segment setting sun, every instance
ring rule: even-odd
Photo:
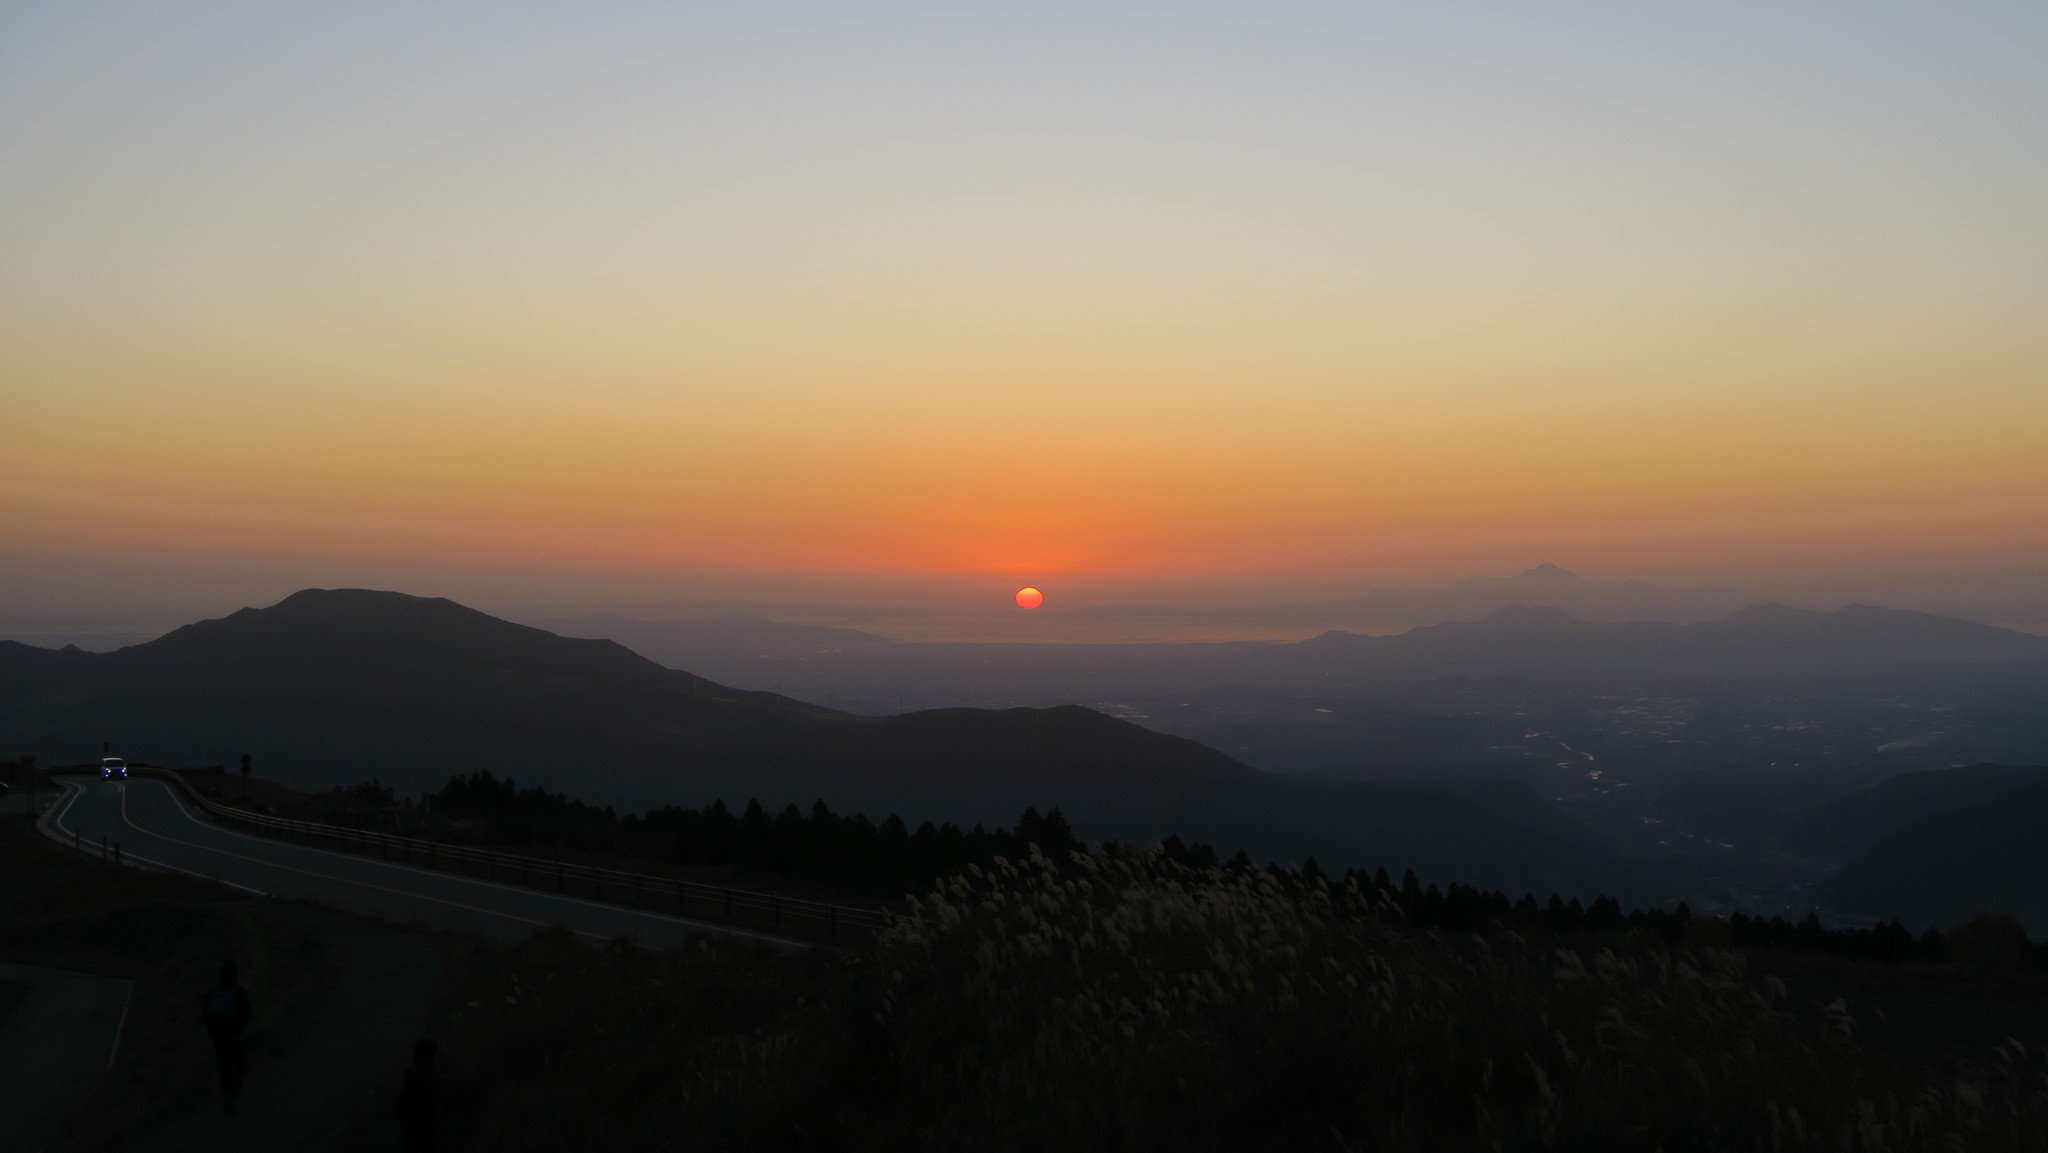
[[[1015,600],[1019,607],[1029,610],[1038,608],[1043,602],[1044,597],[1041,591],[1034,587],[1028,586],[1019,590],[1015,595]]]

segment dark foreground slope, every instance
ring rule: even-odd
[[[1800,847],[1825,852],[1856,853],[1867,849],[1891,834],[1933,813],[1982,804],[2022,786],[2048,784],[2048,766],[1981,764],[1971,766],[1903,773],[1870,788],[1855,791],[1832,801],[1801,821],[1790,833],[1787,840]]]
[[[1011,821],[1025,805],[1063,806],[1083,837],[1147,840],[1169,832],[1285,860],[1313,854],[1327,866],[1378,865],[1513,889],[1612,890],[1623,877],[1600,852],[1439,789],[1297,783],[1257,772],[1205,746],[1081,709],[939,710],[886,718],[855,717],[769,694],[736,690],[656,665],[609,641],[574,640],[499,620],[447,601],[356,590],[306,590],[274,606],[182,628],[157,641],[108,654],[56,652],[0,643],[0,731],[50,764],[91,759],[107,740],[124,756],[159,763],[223,763],[250,752],[273,779],[314,788],[376,776],[408,793],[478,768],[625,809],[759,797],[771,803],[826,798],[835,808],[898,812],[909,820]],[[1646,900],[1663,894],[1622,886]]]
[[[1984,801],[1931,813],[1891,832],[1845,866],[1824,895],[1829,908],[1878,916],[1897,916],[1909,923],[1952,925],[1981,912],[2014,914],[2036,934],[2048,927],[2048,797],[2048,783],[2012,788]]]

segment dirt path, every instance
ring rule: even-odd
[[[129,1147],[147,1153],[260,1151],[274,1153],[307,1147],[370,1106],[405,1063],[413,1042],[430,1028],[445,970],[442,948],[423,934],[305,906],[276,904],[264,915],[303,919],[339,952],[339,976],[314,996],[280,1042],[281,1051],[267,1057],[254,1052],[238,1115],[226,1117],[209,1102],[207,1106]]]

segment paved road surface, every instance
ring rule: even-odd
[[[0,963],[0,978],[31,985],[31,993],[0,1027],[0,1135],[0,1149],[30,1151],[39,1149],[53,1136],[65,1118],[89,1095],[110,1066],[132,988],[129,981],[10,963]]]
[[[674,946],[695,932],[724,932],[788,947],[809,947],[803,942],[400,864],[281,842],[222,828],[193,815],[168,783],[139,779],[116,783],[88,779],[68,782],[66,795],[50,810],[49,825],[67,843],[77,831],[80,843],[95,848],[103,836],[136,862],[177,869],[270,896],[306,900],[353,912],[501,941],[524,940],[535,928],[559,924],[588,937],[605,940],[622,936],[654,945]]]

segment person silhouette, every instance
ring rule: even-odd
[[[409,1153],[425,1153],[438,1147],[438,1103],[440,1076],[437,1066],[438,1044],[433,1038],[420,1038],[413,1046],[411,1063],[406,1068],[395,1108],[399,1123],[403,1149]]]
[[[247,1070],[246,1049],[243,1035],[252,1015],[248,994],[240,984],[237,962],[231,958],[222,963],[217,984],[206,992],[202,1005],[202,1018],[213,1047],[224,1113],[234,1116]]]

